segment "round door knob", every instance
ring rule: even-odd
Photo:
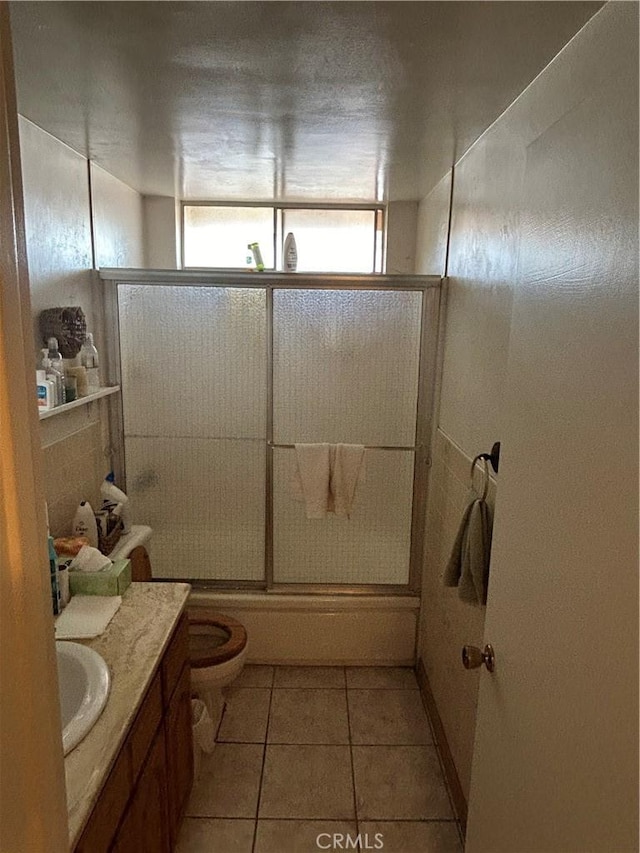
[[[483,663],[489,672],[493,672],[495,667],[495,656],[491,644],[487,644],[482,651],[477,647],[469,645],[465,645],[462,650],[462,660],[463,664],[466,669],[474,669],[480,667]]]

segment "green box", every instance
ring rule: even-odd
[[[124,560],[116,560],[110,568],[97,572],[91,572],[69,571],[69,582],[70,594],[110,596],[123,595],[131,583],[131,564],[129,559]]]

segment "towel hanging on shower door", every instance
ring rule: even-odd
[[[296,472],[293,483],[294,495],[305,504],[306,518],[311,519],[324,518],[330,509],[330,446],[327,442],[317,444],[295,444]]]
[[[305,503],[305,512],[308,519],[326,518],[327,513],[333,513],[337,516],[349,518],[351,514],[358,484],[364,480],[364,445],[359,445],[322,443],[324,444],[294,444],[296,457],[296,472],[293,483],[294,496]]]

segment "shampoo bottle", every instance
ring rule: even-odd
[[[72,536],[84,536],[89,540],[89,544],[94,548],[98,548],[98,534],[96,518],[90,503],[86,501],[82,501],[79,506],[74,517],[72,527]]]
[[[295,272],[297,268],[297,249],[295,239],[293,233],[289,232],[286,237],[283,249],[284,272]]]

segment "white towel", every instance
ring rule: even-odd
[[[295,444],[295,450],[297,466],[296,476],[294,480],[294,492],[299,499],[304,501],[307,519],[313,519],[324,518],[330,509],[330,446],[327,442],[319,444]]]
[[[122,598],[118,596],[75,595],[55,621],[55,639],[88,639],[96,637],[103,633],[122,603]]]
[[[364,476],[364,445],[343,444],[332,445],[330,489],[333,500],[333,510],[337,516],[350,517],[358,483]]]

